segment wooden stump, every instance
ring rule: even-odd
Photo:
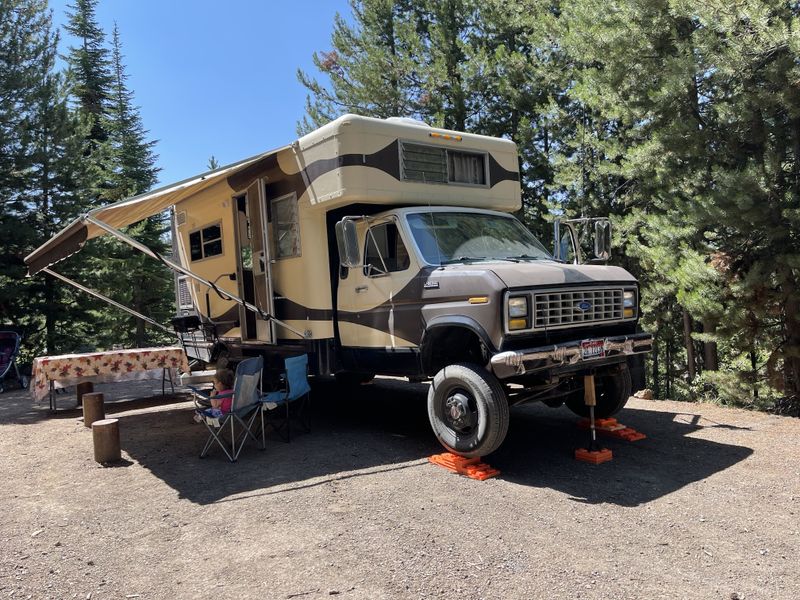
[[[105,419],[104,406],[104,397],[102,393],[93,392],[93,393],[84,394],[83,399],[83,405],[84,425],[91,428],[93,423],[99,420]]]
[[[111,419],[104,419],[95,421],[92,425],[94,452],[95,461],[99,463],[107,463],[121,461],[121,456],[119,430],[118,419],[113,418]]]
[[[76,389],[77,402],[77,406],[82,406],[82,399],[84,395],[93,392],[93,382],[82,382],[77,384]]]

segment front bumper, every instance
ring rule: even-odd
[[[628,356],[646,353],[652,350],[653,335],[646,333],[635,334],[602,338],[603,346],[602,356],[585,357],[582,343],[595,340],[579,340],[523,350],[502,352],[493,356],[490,362],[494,373],[500,380],[547,370],[555,370],[561,372],[597,367],[616,363]]]

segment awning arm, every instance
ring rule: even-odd
[[[105,223],[90,215],[86,215],[86,220],[129,245],[164,264],[167,268],[187,276],[199,282],[213,290],[224,299],[232,301],[255,313],[262,319],[272,321],[304,339],[308,336],[250,303],[227,291],[218,288],[216,284],[198,275],[186,268],[164,257],[144,244]]]
[[[175,331],[136,311],[119,303],[108,297],[77,282],[51,270],[47,266],[40,271],[50,275],[89,294],[134,316],[174,336],[177,335]]]

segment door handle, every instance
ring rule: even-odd
[[[368,285],[361,285],[355,287],[355,292],[358,293],[366,292],[368,289]]]

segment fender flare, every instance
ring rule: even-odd
[[[445,328],[456,328],[465,329],[476,335],[486,347],[491,354],[495,354],[497,350],[486,331],[476,320],[470,317],[462,315],[442,315],[433,318],[426,325],[420,344],[420,358],[423,369],[426,369],[429,363],[430,345],[428,342],[431,332],[438,329]]]

